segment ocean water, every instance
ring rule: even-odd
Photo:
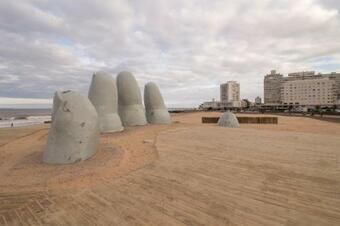
[[[0,108],[0,128],[12,127],[13,124],[13,127],[26,126],[31,125],[42,124],[47,121],[51,121],[51,109],[47,108],[36,109],[36,108],[31,109],[21,108],[23,109],[15,108]],[[181,112],[190,111],[194,110],[194,108],[169,108],[168,110],[171,112]]]
[[[1,109],[0,107],[0,128],[10,127],[14,127],[25,126],[31,125],[42,124],[46,121],[50,121],[51,119],[51,109],[13,109],[5,108]]]

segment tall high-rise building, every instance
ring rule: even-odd
[[[340,104],[340,73],[332,72],[328,74],[322,74],[323,77],[327,77],[335,81],[336,98],[336,103],[339,104]]]
[[[240,84],[235,81],[227,81],[229,82],[220,85],[220,101],[223,102],[227,102],[240,101]]]
[[[264,103],[267,104],[281,104],[281,88],[283,80],[283,75],[278,73],[277,74],[275,70],[272,70],[270,74],[266,75],[264,79]]]

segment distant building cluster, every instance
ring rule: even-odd
[[[239,108],[246,107],[251,103],[247,100],[241,100],[240,97],[240,85],[238,82],[234,81],[229,81],[220,85],[220,101],[215,101],[214,99],[211,101],[202,103],[199,107],[201,109],[209,110],[213,110],[220,109],[218,110],[227,109],[234,109]]]
[[[268,106],[270,105],[275,106],[291,106],[316,107],[314,106],[324,107],[336,105],[340,105],[340,73],[317,74],[313,71],[291,73],[286,77],[272,69],[271,73],[264,77],[264,104]]]
[[[291,73],[286,76],[273,70],[268,74],[264,76],[264,104],[260,96],[256,97],[254,103],[250,102],[249,100],[240,98],[240,84],[235,81],[229,81],[220,85],[220,101],[216,101],[214,100],[202,103],[199,107],[200,109],[209,110],[216,110],[237,109],[246,108],[252,110],[286,110],[303,108],[309,110],[307,109],[327,108],[325,109],[335,108],[340,106],[340,73],[333,72],[328,74],[317,74],[313,71],[307,71]]]

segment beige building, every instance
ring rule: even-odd
[[[317,74],[313,71],[307,71],[292,73],[285,77],[274,70],[264,78],[264,103],[267,105],[303,105],[307,106],[326,105],[333,105],[340,102],[340,73],[321,74]]]
[[[235,81],[227,81],[229,82],[220,85],[220,101],[223,102],[231,102],[240,101],[240,84]]]
[[[285,105],[332,105],[336,100],[336,85],[335,80],[327,78],[320,78],[318,79],[294,80],[284,82],[281,90],[282,102]]]
[[[340,103],[340,73],[332,72],[333,73],[326,74],[322,74],[323,77],[327,77],[333,80],[335,80],[336,92],[336,101],[339,105]]]

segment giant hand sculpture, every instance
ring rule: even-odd
[[[139,87],[136,80],[130,72],[124,71],[119,73],[117,77],[118,99],[118,108],[121,119],[124,126],[129,126],[144,125],[146,124],[145,111],[142,104],[142,99]]]
[[[170,124],[171,122],[170,115],[164,103],[163,98],[158,87],[155,83],[151,82],[150,82],[145,85],[144,94],[144,100],[146,112],[146,117],[148,122],[152,124]]]
[[[99,120],[100,130],[103,133],[122,131],[123,129],[122,123],[119,115],[118,114],[118,95],[115,81],[112,76],[104,72],[96,72],[93,76],[88,95],[89,99],[97,110]]]
[[[43,154],[43,162],[51,164],[67,164],[87,159],[95,153],[99,142],[99,123],[97,113],[94,107],[88,99],[73,91],[65,91],[63,92],[56,92],[54,97],[53,110],[53,121],[48,136],[47,145]]]

